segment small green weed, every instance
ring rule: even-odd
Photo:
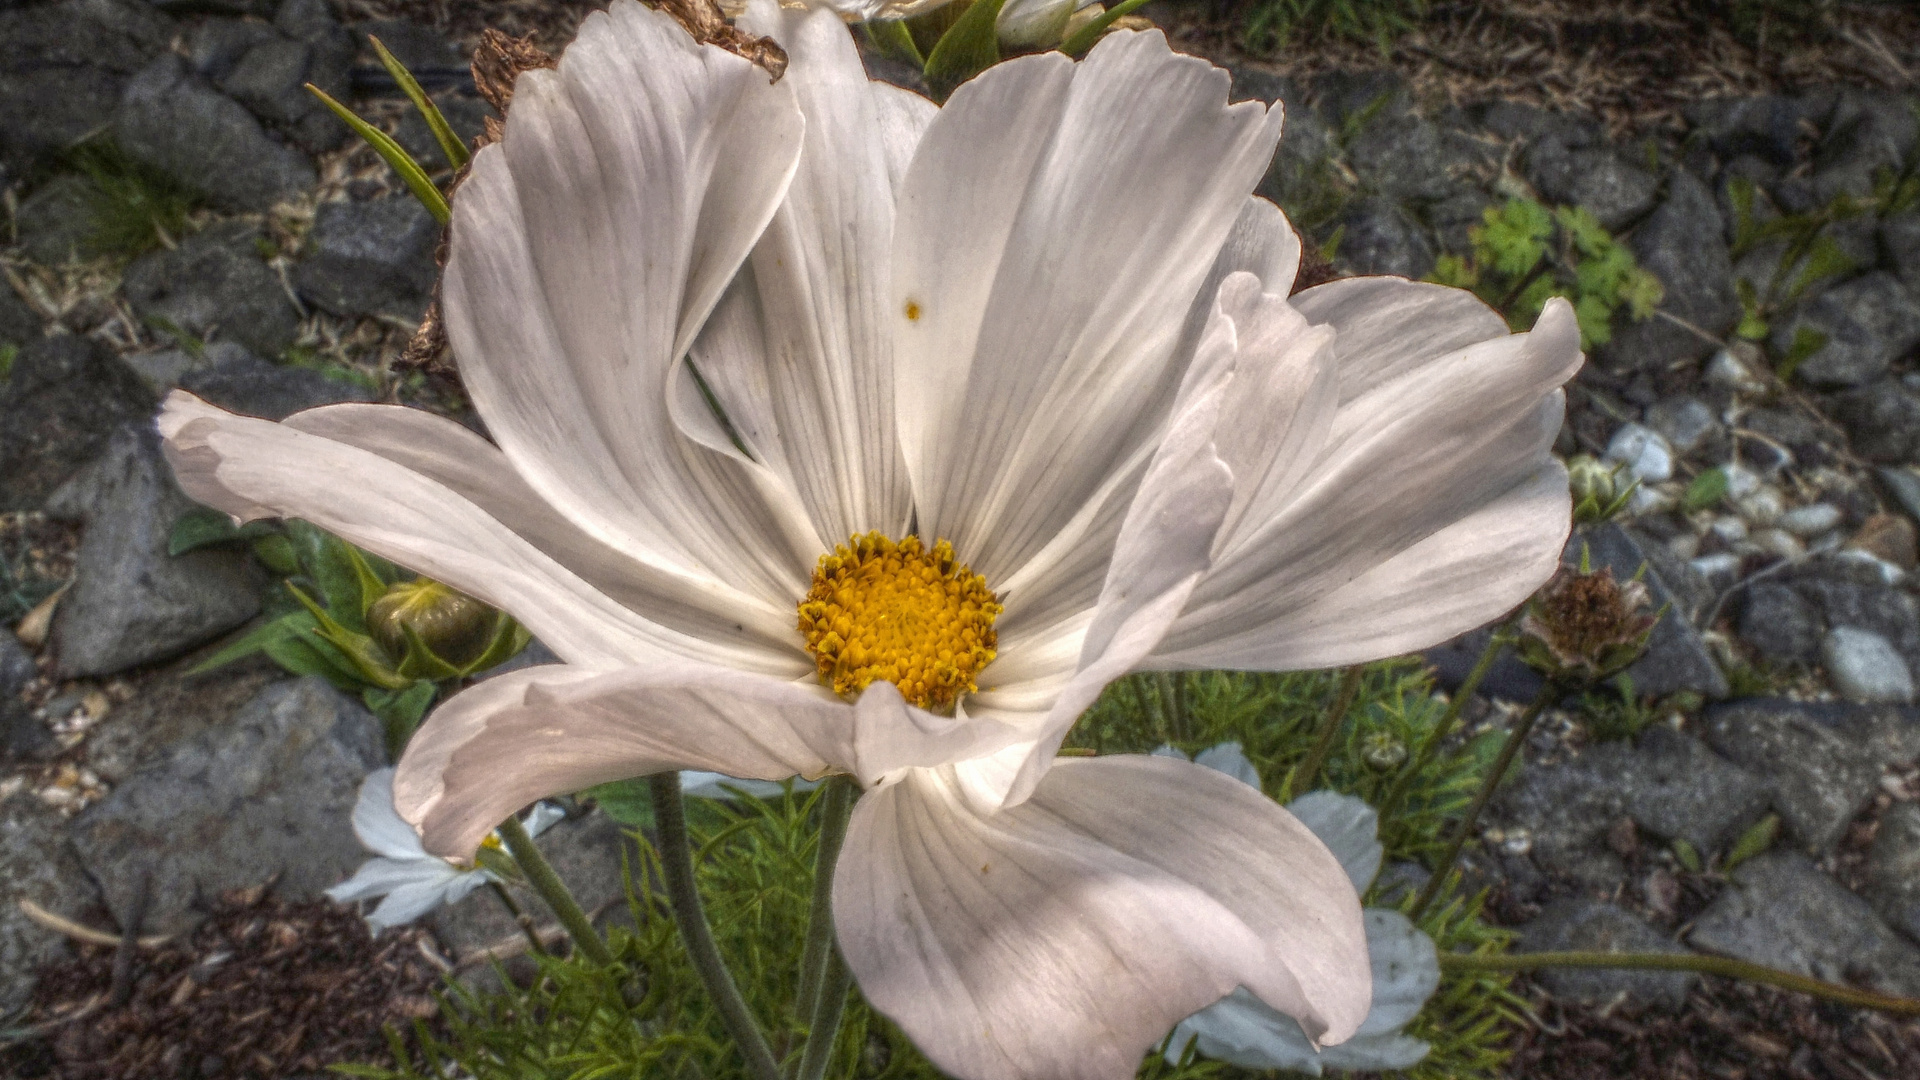
[[[1623,308],[1636,320],[1649,316],[1665,294],[1660,281],[1638,265],[1629,249],[1615,240],[1584,207],[1559,207],[1551,210],[1533,199],[1511,198],[1503,205],[1485,210],[1485,224],[1469,231],[1473,251],[1469,255],[1443,254],[1426,280],[1470,290],[1504,314],[1517,331],[1531,326],[1550,297],[1561,296],[1572,301],[1585,349],[1609,341],[1614,314]]]
[[[1245,15],[1244,44],[1254,54],[1273,54],[1297,38],[1323,39],[1336,38],[1375,43],[1384,55],[1393,40],[1414,27],[1428,10],[1427,0],[1257,0]]]
[[[10,344],[0,344],[0,380],[4,380],[9,377],[12,368],[19,351],[19,346]]]
[[[199,195],[172,178],[129,157],[108,140],[92,140],[72,150],[67,158],[70,165],[89,180],[88,200],[91,219],[86,248],[87,255],[132,258],[178,239],[187,228],[189,214],[201,203]]]
[[[1579,708],[1589,735],[1597,742],[1635,739],[1655,718],[1656,711],[1636,693],[1631,678],[1623,674],[1616,678],[1611,689],[1598,690],[1580,695]]]

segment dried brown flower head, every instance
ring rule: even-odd
[[[1627,667],[1643,652],[1652,631],[1664,611],[1651,612],[1648,588],[1638,579],[1617,582],[1609,568],[1592,573],[1563,568],[1533,599],[1520,625],[1518,651],[1522,660],[1551,678],[1580,683],[1598,682]]]
[[[729,23],[716,0],[644,0],[647,4],[672,16],[701,44],[712,44],[741,56],[767,71],[771,81],[778,81],[788,67],[788,57],[784,50],[770,37],[755,38]]]
[[[489,28],[483,31],[481,44],[475,51],[471,65],[471,72],[478,92],[503,117],[508,111],[517,77],[522,71],[553,68],[558,65],[554,58],[533,44],[533,34],[516,39],[496,29]],[[497,135],[487,141],[497,141]],[[489,135],[494,135],[490,124]]]

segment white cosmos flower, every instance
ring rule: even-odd
[[[465,857],[508,812],[551,793],[677,768],[765,780],[848,772],[867,788],[854,810],[832,891],[839,948],[865,994],[945,1070],[961,1078],[1124,1078],[1178,1020],[1243,985],[1327,1045],[1348,1038],[1367,1015],[1369,976],[1360,906],[1336,860],[1293,816],[1257,791],[1193,764],[1135,755],[1054,761],[1070,726],[1112,678],[1139,668],[1295,669],[1347,664],[1427,647],[1510,610],[1552,573],[1570,523],[1566,477],[1548,453],[1580,353],[1571,308],[1555,299],[1526,335],[1465,292],[1391,278],[1353,278],[1288,296],[1300,248],[1279,210],[1250,196],[1279,139],[1279,109],[1227,101],[1227,74],[1147,33],[1110,34],[1080,63],[1056,52],[1012,59],[959,88],[944,108],[865,77],[847,30],[833,14],[756,5],[743,24],[784,44],[793,63],[780,81],[633,0],[589,17],[557,68],[521,74],[503,141],[478,153],[454,206],[443,313],[464,382],[494,441],[424,411],[372,404],[329,405],[271,424],[173,394],[160,420],[180,482],[193,497],[241,517],[295,516],[513,614],[563,660],[479,682],[439,707],[412,739],[395,779],[395,804],[435,854]],[[955,563],[913,550],[950,541]]]
[[[388,767],[370,773],[362,783],[351,821],[357,837],[376,857],[365,862],[350,879],[325,891],[336,902],[347,903],[376,896],[385,897],[366,918],[373,933],[412,921],[437,907],[457,901],[497,877],[485,869],[458,866],[425,851],[417,832],[395,810],[393,794],[394,768]],[[522,822],[530,835],[537,836],[566,815],[557,806],[543,802],[535,805]]]
[[[1167,1060],[1176,1065],[1191,1041],[1200,1055],[1252,1069],[1298,1071],[1319,1077],[1325,1069],[1374,1073],[1409,1068],[1427,1056],[1428,1043],[1403,1033],[1439,985],[1438,953],[1433,941],[1398,911],[1369,907],[1363,911],[1373,987],[1371,1008],[1355,1035],[1337,1046],[1317,1048],[1292,1017],[1279,1013],[1242,988],[1176,1025],[1166,1051]],[[1378,815],[1363,799],[1319,789],[1291,802],[1287,809],[1308,826],[1340,862],[1357,894],[1363,896],[1380,870],[1385,852],[1378,839]],[[1259,775],[1238,744],[1228,741],[1198,753],[1194,761],[1259,788]],[[1171,747],[1162,747],[1154,754],[1184,756]]]

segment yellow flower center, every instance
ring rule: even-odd
[[[482,841],[480,846],[484,849],[488,849],[499,851],[503,849],[503,842],[496,831],[495,833],[489,833]]]
[[[982,577],[956,561],[951,544],[940,539],[928,553],[915,535],[896,543],[879,532],[854,537],[818,561],[807,596],[798,606],[798,625],[823,682],[840,695],[853,695],[879,679],[895,684],[909,703],[925,708],[948,712],[961,693],[976,691],[975,675],[994,659],[997,637],[992,624],[1002,608]]]

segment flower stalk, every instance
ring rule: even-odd
[[[756,1080],[784,1080],[768,1044],[723,959],[710,929],[698,891],[678,771],[649,776],[648,780],[657,833],[662,873],[674,919],[687,952],[723,1023]]]
[[[1472,834],[1478,819],[1506,774],[1542,712],[1561,695],[1561,688],[1557,680],[1549,678],[1516,723],[1462,819],[1457,824],[1449,840],[1446,853],[1407,914],[1416,922],[1436,898],[1450,875],[1467,840]]]
[[[1627,953],[1576,951],[1562,951],[1509,955],[1440,953],[1440,967],[1446,971],[1490,971],[1517,972],[1548,968],[1595,968],[1684,971],[1723,976],[1779,987],[1843,1004],[1905,1016],[1920,1016],[1920,1000],[1827,982],[1807,976],[1731,958],[1691,953]]]
[[[1364,665],[1355,664],[1345,670],[1327,711],[1322,720],[1318,735],[1307,756],[1288,776],[1281,797],[1284,802],[1296,793],[1311,790],[1331,752],[1332,744],[1348,712],[1357,696],[1364,673]]]
[[[518,818],[510,816],[498,828],[499,834],[530,885],[555,913],[578,949],[594,964],[606,967],[614,962],[612,954],[564,883],[544,857]]]
[[[1466,704],[1474,695],[1503,648],[1511,642],[1512,631],[1518,619],[1517,614],[1496,628],[1469,673],[1450,698],[1445,710],[1433,728],[1422,741],[1412,760],[1383,798],[1379,811],[1383,819],[1391,818],[1401,807],[1409,792],[1412,783],[1432,762],[1444,740],[1449,737],[1457,724]]]
[[[546,949],[541,941],[532,917],[521,908],[504,885],[497,881],[489,881],[489,887],[527,939],[530,949],[534,955],[546,955]]]
[[[803,1051],[796,1080],[822,1080],[835,1045],[846,1000],[853,976],[836,949],[830,945],[827,954],[826,969],[811,1020],[811,1034]]]
[[[837,1035],[839,1017],[837,1009],[832,1013],[830,1026],[821,1026],[821,1007],[830,991],[830,967],[844,971],[835,954],[831,896],[834,873],[856,795],[856,785],[851,777],[835,776],[827,780],[821,798],[821,822],[816,855],[814,884],[795,1006],[795,1018],[808,1032],[806,1047],[796,1066],[798,1076],[806,1076],[806,1063],[813,1055],[815,1043],[824,1043],[829,1049]],[[844,999],[845,989],[842,985],[839,996]]]

